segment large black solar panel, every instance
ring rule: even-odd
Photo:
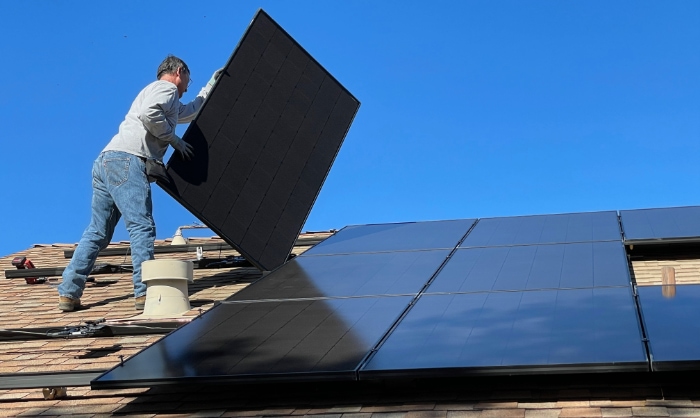
[[[426,291],[440,293],[547,289],[615,286],[630,287],[630,279],[624,247],[621,241],[606,242],[498,247],[486,247],[458,249]]]
[[[222,75],[213,89],[198,116],[190,125],[183,138],[194,147],[194,159],[184,162],[176,152],[168,163],[167,171],[172,182],[158,182],[166,191],[256,266],[264,270],[272,270],[285,262],[314,202],[359,107],[359,102],[277,24],[261,9],[254,18],[228,62]]]
[[[284,267],[273,272],[269,275],[232,296],[231,300],[287,299],[294,298],[362,296],[379,295],[417,294],[434,274],[449,255],[450,250],[377,253],[360,253],[345,255],[297,257],[288,262]]]
[[[621,236],[616,212],[612,211],[602,212],[580,213],[493,218],[480,219],[461,247],[485,247],[515,245],[525,245],[620,240]]]
[[[382,376],[439,376],[476,373],[480,374],[619,371],[647,371],[648,365],[630,287],[624,288],[607,288],[438,295],[423,295],[366,365],[360,370],[360,379]]]
[[[626,210],[620,211],[620,217],[625,237],[625,241],[631,243],[652,243],[659,242],[700,240],[700,205],[691,207],[682,207],[634,210]]]
[[[355,372],[361,362],[410,302],[411,297],[396,297],[346,298],[341,299],[238,303],[224,302],[185,326],[175,331],[148,348],[102,375],[91,383],[94,388],[134,387],[173,383],[334,379],[339,380],[352,380],[356,378]]]
[[[677,285],[673,286],[638,286],[641,310],[649,341],[652,369],[657,371],[666,370],[700,370],[700,321],[696,320],[700,317],[700,285]]]
[[[454,248],[474,224],[474,219],[416,222],[348,226],[303,254],[305,255],[334,254],[365,252],[398,251],[436,249],[442,248],[450,249]]]

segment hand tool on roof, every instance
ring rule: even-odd
[[[12,261],[12,265],[19,269],[34,269],[35,267],[33,263],[28,258],[19,256],[20,257],[15,257]],[[46,282],[46,278],[30,277],[25,277],[26,284],[38,284]]]
[[[65,267],[36,268],[29,258],[19,256],[12,259],[12,264],[18,270],[4,270],[5,277],[9,279],[16,278],[25,278],[26,284],[38,284],[45,283],[48,277],[61,275]],[[107,264],[101,264],[94,267],[91,274],[104,274],[122,272],[122,271],[131,272],[132,266],[123,266]],[[88,277],[85,281],[92,282],[96,280],[92,277]]]

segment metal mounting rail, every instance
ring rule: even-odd
[[[228,244],[221,243],[219,244],[197,244],[175,245],[163,245],[154,247],[154,253],[168,253],[189,252],[193,252],[197,251],[197,248],[202,248],[203,251],[219,251],[236,250]],[[103,250],[99,253],[99,256],[121,256],[130,255],[130,247],[124,247],[120,248],[110,248]],[[324,238],[300,238],[295,241],[295,246],[309,246],[314,245],[326,239]],[[74,250],[64,250],[64,258],[70,258],[73,256]]]
[[[0,374],[0,389],[28,389],[54,387],[68,387],[89,386],[92,381],[108,370],[104,370],[98,370],[50,373],[26,373]]]
[[[71,339],[88,337],[93,338],[124,336],[151,335],[166,334],[178,328],[187,322],[165,321],[154,322],[140,321],[135,321],[129,324],[107,323],[101,319],[96,321],[86,321],[84,324],[75,326],[59,326],[47,328],[32,328],[0,329],[0,342],[5,341],[22,341],[42,339]]]
[[[202,269],[211,269],[241,267],[253,267],[252,264],[242,257],[229,257],[227,258],[204,258],[200,260],[190,260],[194,263],[193,267],[195,270]],[[10,270],[5,270],[4,272],[6,279],[23,278],[37,278],[61,276],[66,267],[51,267],[47,268],[20,269]],[[121,265],[107,264],[96,265],[90,274],[90,276],[102,274],[106,274],[129,273],[133,271],[132,265],[128,264]],[[294,255],[290,255],[290,259],[294,257]]]
[[[19,278],[31,278],[52,277],[61,275],[66,267],[48,267],[46,268],[16,269],[14,270],[5,270],[4,272],[6,279]],[[133,271],[133,266],[128,265],[100,264],[95,266],[91,272],[91,275],[120,273]]]

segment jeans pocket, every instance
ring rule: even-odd
[[[107,181],[110,186],[119,186],[128,180],[129,174],[130,158],[114,158],[112,159],[104,159],[103,164]]]

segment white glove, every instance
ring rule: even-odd
[[[193,155],[193,151],[192,146],[177,136],[174,136],[174,140],[171,144],[175,150],[179,151],[181,155],[184,160],[190,160]]]
[[[213,87],[216,81],[224,71],[224,68],[221,68],[214,72],[214,73],[211,78],[208,82],[208,85]]]

